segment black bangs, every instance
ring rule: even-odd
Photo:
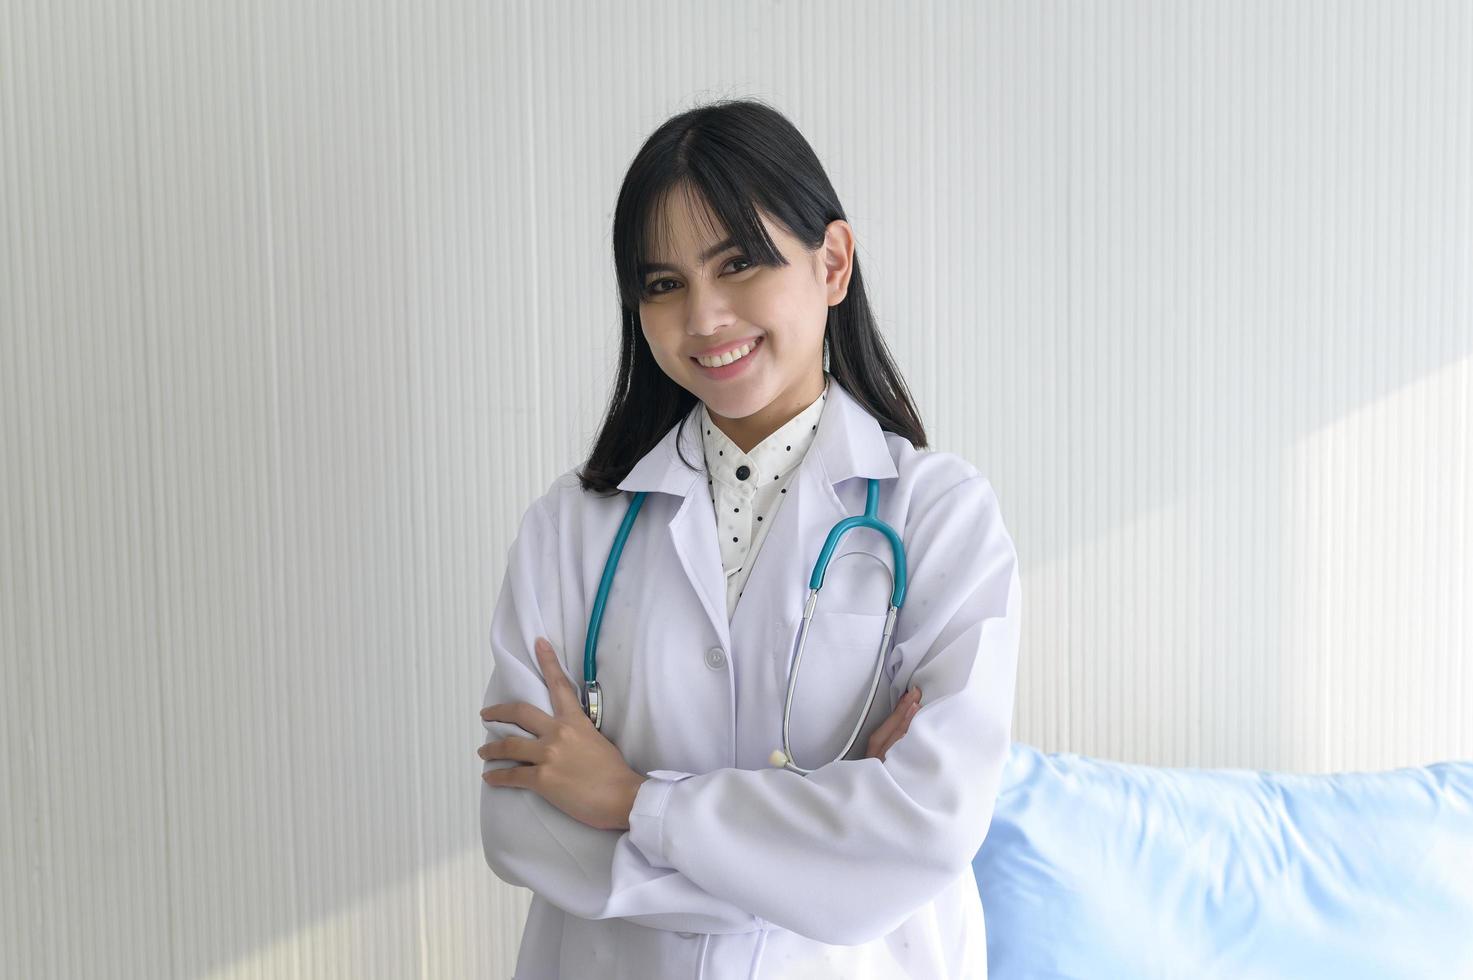
[[[628,224],[622,235],[629,244],[626,262],[616,262],[622,303],[637,308],[642,291],[646,265],[670,258],[669,204],[674,195],[681,194],[712,242],[729,238],[754,265],[783,266],[789,263],[770,237],[759,213],[759,208],[800,240],[804,238],[779,215],[781,207],[763,199],[751,166],[741,166],[741,157],[710,152],[717,148],[691,138],[683,148],[683,166],[670,167],[640,188],[636,199],[628,200]],[[821,233],[816,241],[804,243],[813,249],[823,241]]]
[[[629,165],[615,203],[611,238],[620,308],[619,363],[604,417],[589,456],[577,473],[584,491],[613,494],[635,464],[694,409],[698,399],[661,370],[641,330],[640,305],[649,263],[681,261],[666,250],[670,241],[669,206],[680,193],[713,243],[729,239],[753,265],[784,266],[789,262],[769,235],[764,218],[812,251],[823,244],[831,222],[847,219],[832,184],[808,141],[782,113],[758,99],[717,100],[666,119],[644,142]],[[857,253],[843,300],[828,308],[824,339],[825,368],[885,429],[908,439],[917,449],[927,446],[923,425],[871,312]]]

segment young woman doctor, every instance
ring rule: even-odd
[[[1010,740],[1021,602],[1016,553],[989,480],[959,455],[927,450],[924,431],[867,306],[850,224],[814,151],[784,116],[756,100],[704,105],[670,119],[643,145],[624,180],[614,215],[615,266],[623,304],[622,350],[612,400],[587,463],[563,474],[523,514],[491,623],[492,673],[485,697],[481,825],[485,859],[499,878],[533,891],[514,978],[970,978],[986,976],[985,924],[970,864],[986,833]],[[835,525],[870,508],[898,536],[903,570],[888,536],[871,526],[847,530],[831,550],[788,712],[789,675],[810,595],[810,578]],[[594,633],[599,725],[583,696],[590,631]],[[616,539],[623,541],[594,632],[589,625]],[[898,578],[906,584],[881,670],[877,665]]]

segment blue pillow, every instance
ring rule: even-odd
[[[1098,760],[1070,753],[1047,754],[1014,742],[986,840],[972,863],[984,907],[991,980],[1023,978],[1324,978],[1473,977],[1473,762],[1455,762],[1369,773],[1289,774],[1236,769],[1159,768]]]

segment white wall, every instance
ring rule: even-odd
[[[530,893],[505,886],[483,864],[476,821],[489,618],[517,517],[589,445],[615,364],[617,320],[608,235],[619,179],[641,140],[666,116],[712,96],[760,95],[783,109],[810,138],[845,201],[876,306],[938,448],[962,453],[992,478],[1023,559],[1026,607],[1015,736],[1043,748],[1158,764],[1317,770],[1390,767],[1472,755],[1473,541],[1473,8],[1463,2],[765,3],[0,1],[0,721],[5,808],[0,826],[0,974],[9,977],[507,977]]]

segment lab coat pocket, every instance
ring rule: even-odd
[[[824,611],[821,601],[814,612],[798,673],[791,714],[790,735],[791,748],[798,766],[813,769],[836,759],[855,726],[867,699],[887,613]],[[889,712],[888,693],[889,665],[879,679],[875,700],[846,759],[863,758],[868,736]],[[791,651],[796,652],[798,644],[796,630]],[[782,681],[786,693],[787,676]]]

